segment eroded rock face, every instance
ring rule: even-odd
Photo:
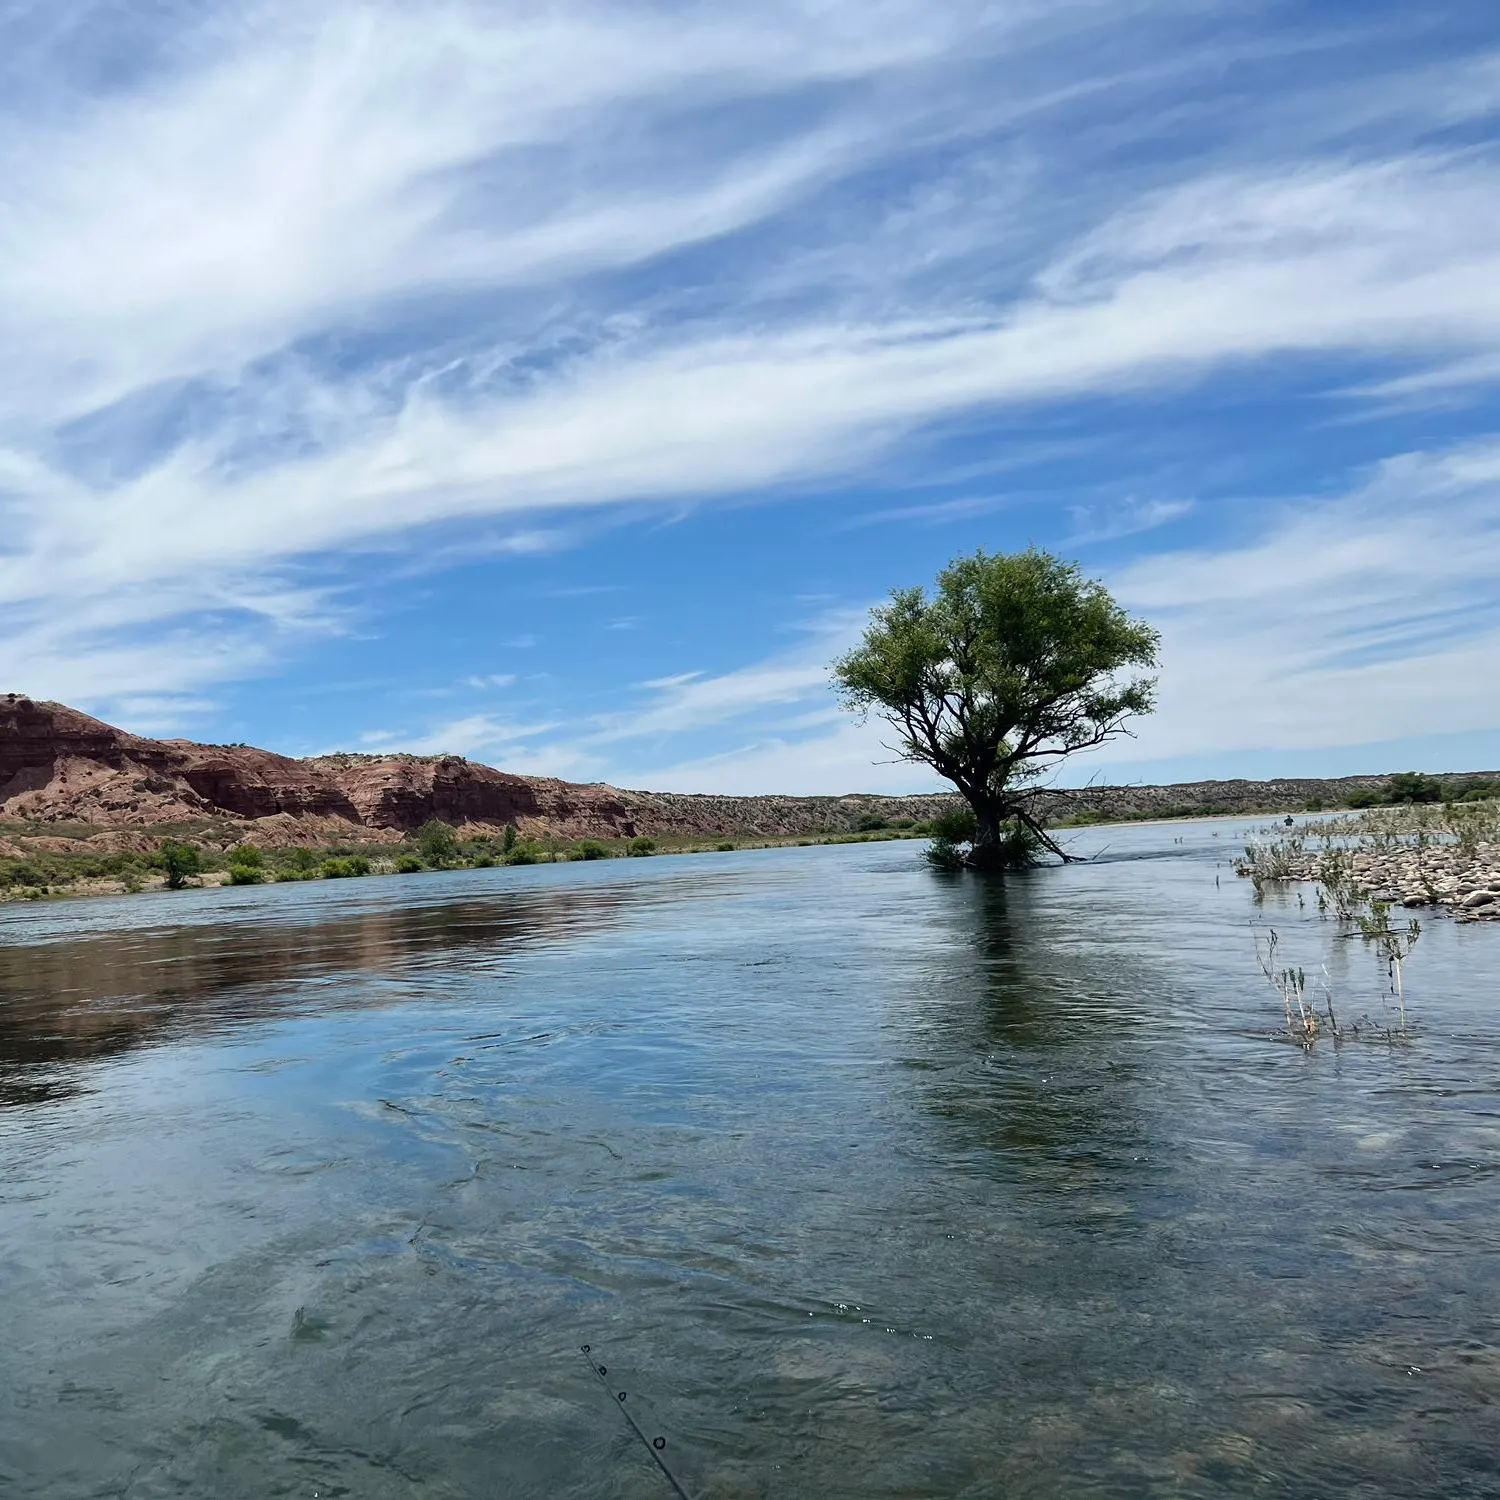
[[[299,760],[244,746],[210,746],[182,740],[157,741],[130,734],[62,705],[0,694],[0,817],[98,828],[90,848],[152,847],[137,830],[167,823],[221,819],[223,843],[245,836],[269,848],[334,842],[358,828],[364,837],[389,842],[435,818],[469,830],[498,832],[512,823],[524,834],[565,838],[677,834],[709,836],[784,836],[851,827],[864,812],[925,819],[952,805],[951,797],[879,798],[720,797],[625,791],[610,786],[515,775],[456,756],[338,755]]]
[[[457,757],[368,756],[330,756],[307,762],[337,785],[350,803],[351,817],[365,826],[412,830],[435,818],[456,826],[473,823],[501,826],[513,821],[519,828],[543,815],[532,781]]]
[[[157,741],[133,735],[64,706],[7,694],[0,697],[0,811],[12,818],[114,825],[169,822],[221,814],[248,820],[275,815],[356,818],[353,806],[336,782],[300,761],[247,747],[205,746],[186,741]]]

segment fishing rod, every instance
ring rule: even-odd
[[[595,1374],[612,1394],[613,1401],[661,1471],[680,1500],[692,1500],[692,1497],[672,1472],[663,1456],[667,1444],[665,1436],[658,1435],[648,1438],[627,1404],[628,1392],[624,1390],[615,1391],[608,1383],[607,1367],[597,1362],[591,1351],[591,1344],[582,1344],[581,1351]]]

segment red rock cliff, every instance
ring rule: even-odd
[[[780,835],[851,826],[860,814],[878,808],[925,818],[948,799],[722,797],[624,791],[610,786],[515,775],[458,757],[339,755],[299,760],[244,746],[209,746],[182,740],[157,741],[133,735],[70,708],[17,695],[0,695],[0,817],[51,823],[80,823],[117,831],[207,818],[279,821],[244,833],[274,843],[337,839],[340,822],[390,836],[413,830],[435,817],[454,825],[499,829],[511,822],[528,834],[619,837],[647,834]]]

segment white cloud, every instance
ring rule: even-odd
[[[1305,501],[1271,516],[1256,538],[1212,550],[1163,554],[1141,562],[1110,579],[1124,602],[1161,624],[1164,636],[1160,712],[1141,726],[1139,741],[1115,746],[1104,759],[1131,760],[1250,747],[1299,749],[1500,728],[1500,707],[1487,690],[1500,653],[1500,444],[1479,444],[1436,455],[1415,454],[1389,461],[1366,485],[1331,502]]]
[[[996,124],[1056,112],[1119,80],[1100,59],[1160,18],[1195,7],[772,0],[763,6],[452,3],[435,9],[337,0],[311,9],[276,2],[232,12],[142,13],[165,31],[145,64],[87,98],[45,79],[0,146],[0,339],[0,679],[85,702],[194,693],[265,667],[290,643],[346,627],[352,608],[335,560],[380,548],[414,570],[497,551],[520,557],[569,545],[579,535],[542,515],[644,502],[688,505],[862,470],[932,422],[1100,393],[1157,393],[1250,361],[1352,355],[1389,369],[1359,399],[1409,398],[1436,384],[1490,381],[1500,356],[1500,170],[1485,152],[1318,146],[1228,171],[1211,153],[1120,172],[1081,137],[1054,148]],[[1403,583],[1425,542],[1383,511],[1379,531],[1400,553],[1377,561],[1372,539],[1278,522],[1316,588],[1349,605],[1316,610],[1319,630],[1375,653],[1408,650],[1432,608]],[[645,704],[556,752],[591,764],[601,747],[814,706],[825,661],[791,656],[733,672],[657,684]],[[1393,693],[1390,661],[1338,665],[1256,632],[1262,597],[1236,605],[1231,578],[1288,561],[1246,548],[1231,561],[1198,554],[1171,565],[1188,599],[1144,564],[1124,582],[1168,612],[1229,611],[1303,677],[1346,693]],[[1476,119],[1494,105],[1495,58],[1487,56],[1427,77],[1430,118]],[[919,148],[957,149],[991,129],[984,150],[861,218],[871,174],[908,172]],[[418,741],[441,748],[537,747],[547,730],[474,715]],[[1126,535],[1174,518],[1186,501],[1147,497],[1131,509],[1080,518],[1078,540]],[[1176,666],[1215,703],[1232,697],[1214,676],[1201,613],[1169,639]],[[1469,656],[1450,644],[1430,650],[1421,691],[1445,723]],[[1477,526],[1489,513],[1481,482],[1455,492],[1394,466],[1388,476]],[[653,280],[652,265],[714,244],[713,265]],[[1173,698],[1158,722],[1191,739],[1214,735]],[[944,500],[928,519],[978,513],[991,496]],[[744,772],[799,748],[759,739]],[[1076,178],[1081,188],[1061,207],[1048,191]]]
[[[827,684],[828,674],[826,660],[791,663],[764,663],[713,677],[699,677],[659,689],[653,702],[643,709],[611,719],[594,739],[600,743],[672,734],[728,723],[770,707],[798,703]]]
[[[1452,404],[1462,393],[1500,383],[1500,351],[1449,360],[1406,374],[1351,387],[1339,393],[1360,402],[1359,413],[1379,415],[1392,410],[1415,409]]]
[[[336,2],[313,9],[266,3],[247,12],[227,37],[220,17],[174,37],[175,67],[148,72],[147,87],[111,89],[40,118],[0,159],[11,229],[0,250],[0,332],[27,357],[28,378],[6,390],[10,401],[63,401],[76,411],[156,381],[235,367],[374,301],[442,289],[532,282],[634,261],[734,229],[814,186],[859,141],[854,120],[722,156],[680,156],[670,178],[650,165],[664,145],[651,134],[676,107],[751,99],[814,82],[867,78],[920,62],[973,30],[979,7],[961,3],[939,11],[886,0],[872,17],[843,6],[776,5],[731,14],[703,5],[669,16],[648,6],[452,4],[437,9]]]
[[[858,466],[920,424],[967,408],[1178,380],[1197,367],[1282,353],[1359,349],[1414,352],[1483,347],[1500,340],[1500,174],[1473,163],[1418,158],[1397,165],[1201,183],[1102,227],[1039,279],[1037,293],[997,316],[866,326],[811,325],[767,333],[645,339],[602,351],[531,392],[457,402],[414,388],[397,414],[363,423],[350,441],[269,469],[229,476],[211,445],[183,448],[107,497],[54,474],[17,507],[22,552],[0,570],[0,598],[117,589],[127,582],[221,578],[439,521],[519,511],[743,491]]]
[[[1070,507],[1076,528],[1064,541],[1065,546],[1081,546],[1138,535],[1162,527],[1190,513],[1196,506],[1191,500],[1137,499],[1114,505]]]
[[[800,626],[801,642],[794,649],[731,671],[711,675],[695,669],[637,684],[645,699],[629,709],[585,717],[566,724],[553,720],[520,725],[479,713],[404,736],[384,731],[364,742],[379,748],[458,753],[489,759],[506,769],[550,775],[585,775],[638,787],[654,773],[642,768],[661,746],[708,731],[722,731],[755,737],[731,758],[710,757],[703,769],[745,774],[795,743],[788,735],[807,742],[806,731],[844,722],[833,702],[829,669],[832,659],[855,639],[864,619],[861,611],[832,611]],[[686,765],[682,773],[692,779],[698,774]]]
[[[439,725],[422,734],[410,735],[387,731],[372,732],[361,737],[364,744],[372,751],[424,755],[452,755],[475,757],[543,736],[559,727],[556,723],[515,724],[500,720],[489,714],[474,714]]]
[[[953,790],[926,768],[899,761],[887,745],[891,733],[873,719],[864,725],[846,720],[829,734],[801,738],[764,737],[720,754],[632,771],[628,784],[649,789],[741,795],[775,794],[834,795],[862,792],[898,795]]]
[[[1124,604],[1163,628],[1160,709],[1135,725],[1138,734],[1070,763],[1064,779],[1076,784],[1117,765],[1197,755],[1209,775],[1213,756],[1264,749],[1263,775],[1276,771],[1275,753],[1500,729],[1500,706],[1488,692],[1500,654],[1500,446],[1500,441],[1390,460],[1348,495],[1288,504],[1245,538],[1214,547],[1155,555],[1105,577]],[[651,684],[659,698],[590,743],[592,771],[622,784],[722,792],[924,791],[937,784],[926,769],[894,763],[890,731],[875,718],[860,726],[832,710],[826,663],[857,632],[863,617],[852,613],[828,620],[822,642],[799,660],[773,659],[708,679],[687,675]],[[642,763],[616,742],[757,718],[763,731],[727,751],[664,763]],[[800,717],[768,725],[765,711],[792,703],[806,706]]]

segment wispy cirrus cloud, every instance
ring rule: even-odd
[[[1160,713],[1142,725],[1138,744],[1117,747],[1108,758],[1131,760],[1254,746],[1313,748],[1482,729],[1500,731],[1500,710],[1487,690],[1500,641],[1500,445],[1487,441],[1433,454],[1408,454],[1383,462],[1365,484],[1334,500],[1286,505],[1251,535],[1213,549],[1168,552],[1138,562],[1113,579],[1125,601],[1159,621],[1165,636]]]
[[[1136,725],[1136,734],[1069,767],[1074,781],[1107,772],[1114,765],[1249,749],[1296,751],[1398,739],[1415,731],[1446,736],[1483,728],[1500,734],[1500,710],[1485,693],[1500,651],[1500,444],[1484,443],[1390,459],[1348,493],[1328,498],[1301,497],[1215,546],[1159,553],[1105,575],[1122,601],[1160,624],[1164,634],[1160,709]],[[936,785],[930,772],[898,763],[885,725],[849,721],[834,705],[827,664],[858,632],[862,614],[850,611],[825,619],[802,651],[715,676],[688,673],[643,685],[645,702],[589,736],[570,735],[556,747],[567,763],[637,785],[752,793],[796,787],[804,791],[922,791]],[[654,746],[708,725],[729,726],[730,748],[673,760],[652,759]],[[546,760],[546,743],[532,743],[530,764]]]
[[[622,763],[644,768],[661,747],[712,731],[753,736],[757,742],[769,736],[800,740],[842,718],[830,694],[829,662],[857,638],[863,612],[848,609],[829,612],[800,624],[797,645],[749,666],[718,673],[690,670],[635,684],[630,706],[615,711],[576,714],[565,723],[558,719],[521,723],[482,712],[435,724],[403,736],[384,729],[367,745],[433,754],[442,750],[498,760],[508,768],[566,767],[570,773],[617,774]],[[636,779],[651,772],[636,768]]]
[[[1496,106],[1494,54],[1455,56],[1297,87],[1281,81],[1314,38],[1282,33],[1232,43],[1202,27],[1246,8],[1146,0],[1132,6],[782,0],[755,6],[458,1],[424,13],[386,3],[96,8],[65,4],[2,17],[0,330],[0,675],[91,704],[168,695],[185,704],[305,643],[345,632],[382,581],[500,557],[540,559],[589,540],[582,516],[848,484],[916,451],[935,427],[1101,399],[1161,401],[1230,372],[1297,368],[1357,409],[1491,380],[1500,354],[1500,161],[1477,127]],[[576,758],[776,711],[816,714],[818,662],[779,658],[659,687],[555,753]],[[1075,516],[1074,543],[1140,536],[1185,514],[1182,489]],[[516,724],[479,713],[447,724],[452,749],[540,745],[548,714]],[[990,515],[997,497],[971,494],[867,514],[892,526]],[[1383,575],[1362,601],[1414,653],[1399,581]],[[1275,53],[1278,81],[1244,95],[1196,86]],[[1469,525],[1490,515],[1483,486],[1465,491]],[[1342,556],[1330,531],[1300,542]]]
[[[1114,504],[1071,506],[1074,528],[1065,539],[1064,545],[1076,547],[1140,535],[1160,528],[1191,513],[1195,507],[1194,500],[1152,499],[1133,499]]]

